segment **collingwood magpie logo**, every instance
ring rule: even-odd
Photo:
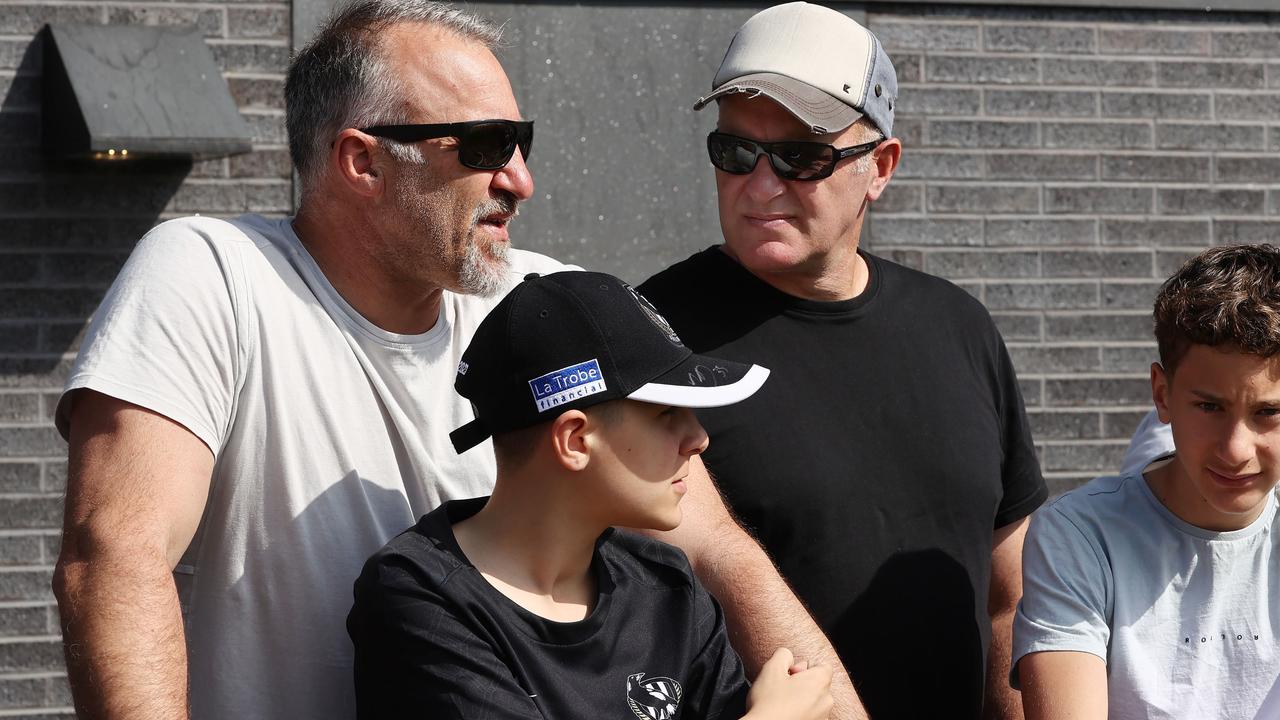
[[[634,673],[627,678],[627,701],[636,716],[642,720],[671,720],[677,713],[682,693],[680,682],[668,677],[657,677],[644,680],[645,673]]]
[[[677,345],[682,345],[683,343],[668,322],[648,300],[629,285],[624,283],[624,287],[629,291],[651,322],[661,330],[668,340]]]

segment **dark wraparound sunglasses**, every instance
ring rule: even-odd
[[[761,142],[720,132],[711,132],[706,141],[712,165],[729,174],[743,175],[751,173],[762,156],[767,156],[774,172],[783,179],[809,181],[822,179],[830,176],[841,160],[869,152],[883,142],[884,138],[845,148],[837,148],[830,144],[802,141]]]
[[[480,170],[496,170],[507,166],[518,146],[524,159],[528,160],[533,134],[533,122],[495,119],[453,123],[431,124],[380,125],[360,129],[365,133],[403,143],[446,137],[458,138],[459,163],[467,167]]]

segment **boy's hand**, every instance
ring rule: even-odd
[[[748,712],[744,720],[824,720],[828,717],[833,705],[830,689],[832,670],[823,664],[809,667],[807,661],[796,661],[788,648],[780,648],[763,666],[748,695],[747,704]]]

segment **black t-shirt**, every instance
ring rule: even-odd
[[[371,557],[355,585],[355,604],[346,622],[355,647],[355,675],[358,715],[361,719],[503,720],[515,718],[685,720],[738,719],[744,712],[747,685],[740,660],[729,644],[720,606],[696,581],[681,550],[628,532],[609,530],[598,540],[592,568],[599,592],[593,608],[585,620],[565,623],[547,620],[522,608],[491,586],[465,558],[452,532],[452,525],[478,512],[487,498],[445,503]]]
[[[951,283],[863,253],[871,272],[868,287],[855,299],[835,302],[804,301],[772,288],[713,246],[651,278],[638,289],[657,306],[691,350],[770,367],[772,373],[762,389],[743,403],[698,412],[712,440],[703,456],[733,510],[761,542],[835,644],[872,718],[977,718],[981,711],[990,623],[987,611],[993,530],[1030,514],[1046,496],[1015,375],[1004,344],[983,305]]]

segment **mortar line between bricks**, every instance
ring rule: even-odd
[[[51,492],[26,492],[0,493],[0,501],[9,500],[15,501],[18,500],[45,500],[62,496],[62,491]]]
[[[1035,348],[1056,349],[1063,348],[1096,348],[1100,347],[1114,349],[1154,349],[1156,345],[1154,339],[1150,341],[1108,341],[1104,340],[1096,341],[1073,340],[1038,342],[1020,341],[1011,341],[1007,343],[1007,347],[1020,349]]]
[[[28,643],[34,642],[61,641],[60,635],[47,635],[15,636],[11,636],[0,638],[0,645]]]
[[[982,49],[952,50],[921,54],[921,58],[972,58],[1000,60],[1073,60],[1142,63],[1167,63],[1223,65],[1237,64],[1242,65],[1264,65],[1271,59],[1267,57],[1197,56],[1171,55],[1128,55],[1113,53],[1090,53],[1040,52],[1033,50],[1020,52],[1010,51],[994,51]],[[1158,85],[1146,87],[1163,87]],[[907,53],[914,54],[919,50]]]
[[[1134,411],[1128,406],[1122,407],[1118,406],[1113,409],[1109,409],[1097,407],[1065,407],[1048,409],[1028,408],[1029,414],[1046,415],[1102,415],[1112,413],[1129,413]],[[1089,442],[1103,438],[1090,439],[1085,437],[1078,439],[1066,439],[1073,441],[1082,441]]]
[[[1071,440],[1057,439],[1047,439],[1037,441],[1037,444],[1044,446],[1063,447],[1086,445],[1092,446],[1101,445],[1108,445],[1115,446],[1128,444],[1129,440],[1122,438],[1090,438],[1088,439],[1075,439]]]
[[[1007,93],[1064,92],[1080,95],[1096,95],[1100,93],[1119,93],[1123,91],[1116,89],[1126,86],[1108,86],[1104,88],[1056,83],[993,86],[970,81],[954,82],[921,80],[916,82],[904,83],[900,84],[900,91],[933,90],[958,90],[975,91],[982,90],[998,94]],[[1188,88],[1162,88],[1158,90],[1150,86],[1142,86],[1147,88],[1147,92],[1171,95],[1209,95],[1212,89]]]
[[[1146,373],[1107,373],[1099,371],[1091,372],[1059,373],[1052,373],[1036,374],[1035,379],[1050,381],[1105,380],[1122,380],[1126,381],[1137,380],[1148,380],[1150,376]],[[1103,406],[1087,406],[1095,408]]]
[[[222,74],[227,79],[264,80],[281,81],[285,80],[286,75],[281,73],[268,73],[249,71],[229,71]]]
[[[226,8],[227,4],[215,2],[166,2],[154,0],[129,0],[125,2],[113,2],[106,6],[99,2],[80,0],[0,0],[0,7],[45,6],[70,7],[107,7],[111,9],[139,7],[148,9],[165,8],[198,9],[212,10]],[[291,7],[286,3],[236,3],[229,6],[257,9],[287,9]]]
[[[260,46],[281,47],[291,48],[291,41],[286,39],[265,38],[257,39],[206,37],[205,41],[207,45],[228,46],[252,46],[256,45]]]
[[[7,717],[37,717],[45,715],[63,715],[75,712],[75,708],[68,706],[63,707],[43,708],[17,709],[8,709],[0,710],[0,718]]]
[[[1079,309],[1047,309],[1040,311],[1047,317],[1071,317],[1075,316],[1084,317],[1150,317],[1152,310],[1120,309],[1090,309],[1082,313]]]
[[[0,609],[19,609],[44,608],[52,606],[55,602],[54,598],[50,598],[46,601],[6,601],[0,602]]]
[[[0,672],[0,680],[48,679],[66,677],[66,672],[48,671],[30,671],[11,673]]]

